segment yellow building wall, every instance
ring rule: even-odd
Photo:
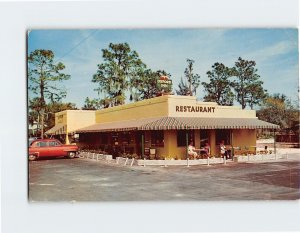
[[[214,129],[210,129],[212,130],[209,130],[209,140],[211,151],[211,156],[217,156],[218,153],[217,149],[218,149],[216,145],[216,131]]]
[[[232,142],[234,147],[241,147],[241,152],[246,150],[255,151],[256,143],[256,130],[254,129],[239,129],[237,130],[232,130]],[[238,152],[238,150],[235,151]]]
[[[160,159],[163,159],[167,157],[172,158],[182,159],[186,159],[186,147],[177,147],[177,131],[175,130],[167,130],[165,131],[164,132],[164,147],[157,147],[157,153]]]
[[[199,117],[222,118],[256,118],[256,114],[255,110],[247,110],[243,109],[239,106],[220,106],[216,104],[218,103],[212,102],[201,102],[197,101],[196,97],[192,96],[168,96],[168,106],[166,106],[168,109],[168,116],[175,117]],[[188,111],[189,106],[195,108],[200,107],[204,110],[210,109],[210,111],[197,111],[199,112],[192,111]],[[184,111],[183,108],[185,107],[187,108]]]
[[[157,117],[165,116],[176,117],[203,117],[220,118],[218,117],[227,118],[256,118],[256,114],[255,110],[244,110],[237,106],[220,106],[213,102],[198,102],[194,96],[183,96],[167,95],[128,104],[99,110],[96,111],[96,123],[101,123],[137,119]],[[209,112],[195,112],[183,111],[185,112],[178,111],[178,107],[185,107],[183,106],[192,107],[210,108],[212,110]]]
[[[103,109],[96,111],[96,123],[101,123],[119,121],[123,121],[135,119],[139,119],[156,117],[167,116],[168,112],[167,104],[168,96],[161,96],[163,97],[158,97],[133,103],[120,106],[115,106],[117,107]]]
[[[67,124],[67,111],[60,111],[62,112],[55,113],[55,125],[60,124]]]
[[[58,124],[65,124],[66,126],[66,135],[67,133],[66,140],[65,144],[69,144],[72,136],[68,136],[69,133],[74,131],[77,129],[85,127],[90,125],[95,124],[95,111],[91,110],[66,110],[56,113],[55,114],[55,125]]]
[[[93,124],[95,124],[95,111],[91,110],[67,110],[67,132],[71,132],[77,129],[89,126]]]

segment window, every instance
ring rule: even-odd
[[[177,147],[185,147],[186,145],[186,130],[178,130],[177,133]],[[192,139],[194,145],[195,142],[194,137],[194,132],[193,130],[189,130],[188,133],[188,144]]]
[[[204,147],[206,143],[209,143],[209,135],[208,130],[200,130],[200,147]]]
[[[230,136],[231,132],[232,131],[223,129],[220,129],[216,130],[216,143],[219,144],[220,144],[221,141],[224,140],[224,144],[226,145],[230,145],[231,143],[231,138]]]
[[[100,133],[100,144],[108,144],[108,133],[104,132],[105,133]]]
[[[160,130],[155,130],[157,131],[151,131],[151,146],[162,147],[164,147],[164,131]]]
[[[120,141],[122,145],[126,145],[130,144],[132,138],[131,133],[132,132],[122,132],[119,136],[119,141]]]
[[[119,133],[117,132],[113,132],[112,135],[112,141],[113,145],[118,146],[119,144]]]
[[[50,147],[59,146],[59,143],[55,141],[50,141],[49,144]]]
[[[36,145],[39,147],[47,147],[48,145],[48,143],[46,142],[40,142]]]

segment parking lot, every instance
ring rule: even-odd
[[[232,163],[213,165],[208,166],[204,165],[187,166],[151,167],[125,166],[107,163],[106,161],[94,161],[87,159],[68,159],[60,158],[55,159],[33,161],[29,163],[29,201],[66,201],[70,202],[83,201],[173,201],[218,200],[292,200],[299,199],[300,195],[299,191],[300,175],[299,160],[291,160],[257,163]]]

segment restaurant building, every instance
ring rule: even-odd
[[[57,120],[57,124],[63,124],[66,128],[65,132],[67,136],[70,130],[79,135],[79,140],[78,144],[81,148],[92,149],[97,149],[111,153],[115,157],[121,154],[136,154],[139,158],[143,158],[150,150],[154,157],[162,159],[167,157],[181,159],[186,159],[187,155],[187,145],[192,140],[196,148],[200,148],[209,143],[211,150],[211,155],[218,157],[220,153],[219,143],[223,140],[232,153],[245,150],[255,153],[256,147],[256,129],[278,129],[277,125],[262,121],[257,118],[255,110],[247,110],[237,106],[221,106],[214,102],[198,102],[194,96],[184,96],[166,95],[124,105],[107,108],[84,114],[66,114],[67,120],[72,115],[72,121]],[[65,113],[56,115],[64,120]],[[73,127],[76,121],[77,127]],[[93,120],[92,114],[94,114],[94,123]],[[78,128],[79,124],[83,127]],[[80,110],[71,110],[80,112]]]
[[[94,124],[95,124],[95,111],[91,110],[67,110],[56,113],[55,114],[55,126],[53,127],[49,130],[45,132],[45,134],[58,139],[62,142],[68,144],[69,144],[75,141],[75,130],[84,127]]]

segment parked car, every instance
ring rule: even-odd
[[[32,142],[29,146],[29,160],[31,161],[44,157],[55,157],[64,156],[70,158],[74,158],[78,153],[78,146],[74,145],[65,145],[63,144],[59,141],[55,139],[37,139]]]
[[[40,139],[42,139],[40,137],[31,137],[28,139],[29,145],[35,140]]]

